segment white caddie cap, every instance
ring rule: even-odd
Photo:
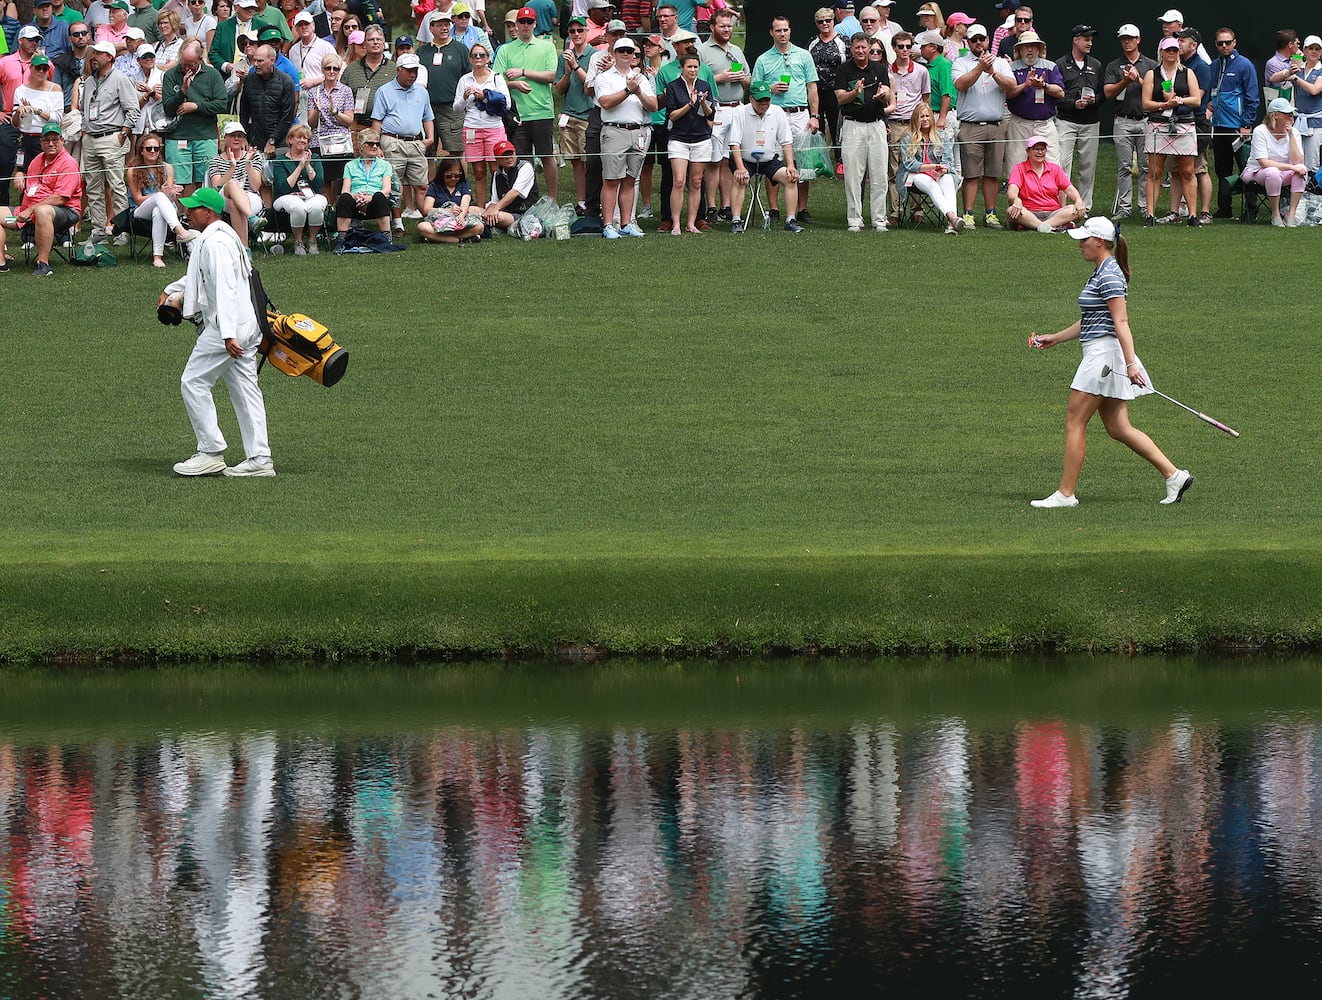
[[[1067,231],[1068,235],[1075,240],[1081,240],[1092,237],[1098,238],[1109,243],[1114,243],[1116,236],[1116,228],[1109,218],[1101,216],[1088,218],[1081,226]]]

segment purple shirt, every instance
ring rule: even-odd
[[[1038,121],[1054,118],[1056,101],[1051,96],[1044,93],[1043,99],[1040,103],[1035,100],[1035,88],[1029,87],[1017,96],[1006,99],[1007,107],[1010,113],[1027,120]],[[1031,68],[1020,61],[1015,61],[1011,67],[1017,84],[1022,84],[1027,78],[1030,72],[1035,70],[1043,75],[1048,85],[1054,85],[1063,88],[1065,83],[1058,67],[1049,61],[1041,59]]]

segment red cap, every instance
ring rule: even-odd
[[[536,11],[529,7],[522,7],[517,11],[516,20],[531,19],[536,21],[537,15]]]
[[[493,148],[494,154],[498,156],[508,155],[516,152],[515,147],[512,142],[505,140],[501,140],[496,143]]]

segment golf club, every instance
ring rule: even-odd
[[[1150,386],[1146,386],[1158,395],[1193,414],[1204,421],[1235,438],[1239,437],[1240,433],[1212,417],[1197,410]],[[1116,371],[1109,366],[1104,366],[1101,373],[1102,377],[1113,375],[1128,378],[1125,374]]]

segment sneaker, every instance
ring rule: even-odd
[[[797,221],[803,224],[808,225],[814,224],[815,220],[811,213],[806,208],[796,216]]]
[[[249,236],[259,236],[265,229],[267,223],[265,217],[260,214],[255,214],[248,217]]]
[[[1271,219],[1271,225],[1274,227],[1285,227],[1285,223],[1283,219],[1279,216],[1273,216]]]
[[[114,236],[113,241],[113,245],[119,247],[123,247],[128,245],[129,239],[128,233],[124,232]]]
[[[332,252],[337,255],[341,255],[346,252],[345,245],[345,239],[341,236],[337,236],[334,242]]]
[[[392,220],[392,233],[404,233],[405,229],[402,218],[397,218]]]
[[[735,235],[742,234],[745,230],[745,225],[742,219],[736,218],[731,219],[731,234]]]
[[[769,218],[772,223],[780,222],[780,214],[778,209],[772,208],[769,213]]]
[[[630,237],[641,238],[646,234],[634,223],[630,223],[620,230],[621,235]]]
[[[720,209],[717,214],[718,221],[727,222],[732,222],[732,212],[731,207],[727,206]]]
[[[293,256],[307,256],[307,249],[304,244],[296,241],[293,245]]]
[[[409,208],[402,211],[401,217],[407,219],[422,219],[422,214],[417,208]]]
[[[966,220],[961,216],[957,216],[955,220],[951,225],[957,233],[963,231],[966,227],[971,228],[972,224],[971,220],[966,222]]]
[[[1207,212],[1203,212],[1198,216],[1201,226],[1209,226],[1213,224],[1214,218],[1212,214]]]
[[[613,223],[604,226],[602,234],[603,238],[610,240],[621,239],[621,232]]]
[[[1058,490],[1042,500],[1030,500],[1030,505],[1035,508],[1067,508],[1077,506],[1079,502],[1076,496],[1065,496]]]
[[[985,213],[984,220],[984,227],[990,230],[1003,230],[1004,226],[994,212]]]
[[[201,235],[200,231],[192,229],[185,229],[181,232],[175,232],[177,242],[182,243],[188,243],[195,239]]]
[[[1174,474],[1165,480],[1166,492],[1166,497],[1159,502],[1163,505],[1167,505],[1180,502],[1185,492],[1189,489],[1193,482],[1193,476],[1186,470],[1177,470]]]
[[[851,225],[846,228],[849,233],[862,233],[862,225]]]
[[[788,218],[783,227],[786,232],[799,233],[804,231],[803,227],[798,224],[795,218]]]
[[[223,475],[230,477],[272,477],[276,475],[271,458],[247,459],[235,466],[223,468]]]
[[[1199,216],[1195,215],[1190,215],[1187,219],[1187,226],[1193,228],[1201,228],[1204,224]]]
[[[640,220],[652,218],[654,215],[652,207],[644,204],[636,213],[636,218]]]
[[[1150,215],[1145,216],[1142,226],[1145,228],[1150,228],[1155,226],[1155,218]]]
[[[709,207],[704,214],[705,220],[708,224],[715,224],[719,219],[719,214],[717,208],[713,207]]]
[[[965,212],[962,217],[964,227],[970,229],[974,228],[975,224],[975,219],[972,212]]]
[[[222,455],[216,455],[198,452],[189,459],[175,464],[172,470],[177,474],[183,476],[202,476],[218,474],[226,470],[226,464]]]
[[[319,249],[316,240],[310,240],[306,246],[306,251],[308,256],[314,256],[319,255]]]
[[[1155,219],[1155,225],[1167,225],[1179,221],[1179,215],[1175,212],[1169,212],[1164,215]]]
[[[1054,233],[1053,227],[1048,223],[1044,222],[1037,225],[1037,233],[1050,234]]]
[[[886,222],[878,222],[873,227],[874,231],[878,233],[885,233],[890,230]]]
[[[48,262],[39,261],[34,268],[32,272],[33,276],[38,277],[45,277],[52,276],[53,272],[51,267]]]

